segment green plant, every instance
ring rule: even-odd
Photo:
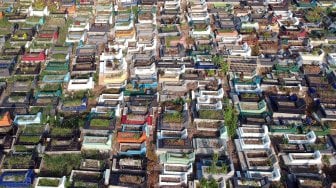
[[[183,106],[185,102],[183,98],[180,97],[174,100],[173,99],[173,103],[176,105],[180,105]]]
[[[3,177],[4,182],[5,181],[8,181],[21,182],[25,180],[26,176],[25,174],[10,174],[12,175],[7,175]]]
[[[261,50],[260,46],[258,45],[256,45],[252,47],[252,53],[251,51],[252,55],[257,56],[261,54],[260,50]]]
[[[330,156],[326,155],[323,155],[322,160],[325,165],[330,166]]]
[[[19,139],[20,142],[29,143],[36,143],[40,141],[40,136],[20,136]]]
[[[167,47],[170,47],[171,42],[174,41],[179,41],[180,37],[178,36],[169,36],[165,37],[165,43]]]
[[[63,101],[63,105],[66,106],[80,106],[82,103],[82,99],[67,99]]]
[[[33,4],[34,5],[32,6],[38,10],[42,10],[46,5],[46,1],[44,0],[35,0]]]
[[[235,136],[237,127],[238,120],[238,116],[237,114],[234,110],[233,106],[230,104],[228,104],[225,110],[224,116],[224,120],[225,124],[228,128],[228,136],[233,137]]]
[[[226,75],[229,70],[230,66],[230,63],[224,60],[224,57],[221,55],[216,55],[212,56],[212,62],[217,66],[220,68],[220,72],[225,75]]]
[[[211,162],[211,165],[207,168],[207,172],[213,174],[218,174],[222,173],[223,174],[227,173],[228,167],[222,160],[220,163],[221,166],[217,166],[219,162],[218,160],[219,156],[216,152],[213,156],[213,158]]]
[[[321,7],[317,7],[311,10],[308,10],[305,15],[305,18],[310,22],[320,22],[322,20],[322,16],[320,15],[323,15],[324,9]]]
[[[30,164],[32,160],[31,161],[31,156],[29,155],[18,155],[14,156],[10,156],[5,158],[4,164],[6,164],[8,168],[14,168],[18,166],[22,167],[24,168],[29,166],[27,165],[31,165]]]
[[[95,83],[98,83],[99,79],[99,75],[96,71],[93,75],[93,79]]]
[[[82,155],[74,154],[64,154],[60,155],[45,155],[44,159],[44,163],[43,170],[44,170],[52,174],[54,175],[52,176],[60,176],[69,175],[73,169],[75,169],[79,167],[80,166],[81,156]]]
[[[134,139],[139,139],[141,136],[141,134],[139,133],[135,134],[133,136]]]
[[[217,165],[216,165],[218,161],[219,156],[218,155],[216,152],[213,156],[212,163],[211,161],[211,166],[208,168],[210,173],[215,174],[213,173],[217,173]]]
[[[7,28],[11,26],[12,25],[8,20],[7,18],[4,18],[0,20],[0,27],[3,28]]]
[[[92,119],[90,123],[91,126],[104,127],[108,127],[110,124],[110,120],[104,119]]]
[[[203,109],[198,111],[199,115],[199,118],[202,119],[223,119],[224,113],[224,111],[222,110],[209,110]]]
[[[200,180],[200,184],[201,188],[218,188],[218,184],[216,180],[212,178],[209,180],[205,180],[207,179],[203,178]]]
[[[62,87],[58,84],[47,84],[43,86],[39,89],[42,91],[55,91],[61,88]]]
[[[74,116],[73,114],[73,116],[65,118],[62,122],[59,127],[68,128],[77,128],[83,125],[84,125],[85,122],[83,117],[79,115]]]
[[[45,128],[44,126],[28,126],[30,127],[25,127],[22,132],[23,132],[24,135],[40,135],[44,132]]]
[[[35,22],[33,23],[40,22],[38,21],[42,18],[38,17],[32,16],[34,17],[28,17],[26,20],[26,22]]]
[[[283,144],[286,145],[290,144],[289,143],[289,140],[286,138],[283,139]]]
[[[50,1],[48,4],[48,8],[50,11],[51,12],[56,12],[58,9],[57,2]]]
[[[56,54],[52,54],[51,57],[53,59],[60,60],[64,60],[66,58],[67,54],[57,53]]]
[[[37,114],[38,112],[42,112],[42,108],[40,107],[32,107],[31,109],[30,107],[29,113],[32,114]]]
[[[25,147],[27,146],[21,145],[15,145],[14,147],[16,152],[25,152],[33,150],[32,149]]]
[[[164,122],[177,123],[181,123],[183,117],[181,113],[179,112],[174,112],[172,113],[165,113],[163,119]]]
[[[176,31],[176,26],[174,25],[169,25],[161,27],[161,31],[165,33],[169,32],[173,32]]]
[[[108,152],[103,152],[98,150],[94,150],[95,149],[91,150],[84,150],[83,149],[82,154],[85,159],[92,159],[101,160],[107,158],[108,158],[109,154]]]
[[[51,135],[54,136],[62,136],[71,135],[73,130],[69,128],[53,127],[51,131]]]
[[[215,71],[213,70],[208,70],[206,71],[208,76],[211,76],[209,77],[215,76]]]
[[[59,185],[59,180],[57,179],[40,179],[38,183],[38,186],[48,186],[55,187]]]
[[[58,43],[63,44],[65,42],[68,31],[69,26],[73,23],[73,18],[69,17],[68,18],[65,24],[59,25],[60,27],[59,34]]]

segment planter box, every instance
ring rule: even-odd
[[[7,171],[3,172],[0,176],[0,186],[9,187],[30,187],[33,183],[35,176],[33,170],[26,170],[22,171]]]
[[[66,181],[66,177],[64,175],[62,178],[46,177],[38,177],[36,181],[36,185],[35,188],[65,188]],[[44,180],[49,180],[49,182],[44,182]],[[53,183],[53,181],[58,181],[58,183]]]

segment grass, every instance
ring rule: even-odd
[[[43,133],[45,129],[45,127],[43,126],[28,126],[30,127],[26,127],[23,131],[23,133],[27,135],[27,134],[32,135],[39,135]]]
[[[25,99],[25,96],[11,96],[9,97],[11,101],[18,102]]]
[[[64,100],[63,103],[64,106],[80,106],[82,103],[82,99],[66,99],[68,100]]]
[[[96,158],[100,155],[99,150],[84,150],[83,153],[84,157],[87,158]]]
[[[198,45],[197,47],[199,51],[210,50],[213,48],[209,45]]]
[[[56,54],[52,54],[51,58],[53,59],[60,60],[64,60],[66,58],[67,54],[57,53]]]
[[[177,31],[176,26],[174,25],[168,25],[160,28],[163,33],[172,32]]]
[[[170,43],[173,41],[179,41],[180,40],[180,36],[169,36],[165,37],[166,46],[169,47],[170,47]]]
[[[53,129],[52,127],[51,134],[53,136],[62,136],[71,135],[73,130],[68,128],[66,128],[54,127]]]
[[[71,23],[72,25],[73,21],[72,19],[68,19],[65,25],[61,27],[60,28],[59,33],[59,37],[58,41],[61,45],[62,44],[65,42],[68,31],[68,29]]]
[[[42,91],[47,91],[45,92],[50,91],[56,91],[62,87],[58,84],[47,84],[43,86],[39,89]]]
[[[60,177],[65,175],[69,175],[73,169],[77,169],[80,165],[81,159],[81,155],[77,154],[63,154],[61,155],[45,155],[43,169],[50,173],[51,174],[56,177]]]
[[[55,3],[49,2],[47,5],[50,12],[57,12],[58,8],[57,7],[57,3],[56,5],[57,1],[53,2]]]
[[[38,17],[29,17],[26,19],[26,23],[27,21],[30,22],[40,22],[38,21],[42,18]]]
[[[33,149],[25,147],[27,146],[21,145],[17,145],[15,146],[14,147],[16,152],[29,152],[33,150]]]
[[[199,118],[204,119],[223,119],[224,115],[224,113],[221,109],[220,111],[216,110],[200,110],[199,113]]]
[[[25,166],[30,164],[31,160],[31,156],[29,155],[19,155],[17,156],[9,156],[9,157],[5,159],[4,164],[8,165],[7,166],[7,168],[12,168],[16,166]]]
[[[36,0],[33,4],[33,8],[36,10],[43,10],[46,5],[46,2],[43,0]]]
[[[20,142],[31,143],[36,143],[40,141],[40,136],[20,136],[19,139]]]
[[[5,182],[8,181],[21,182],[25,180],[26,176],[25,174],[14,174],[10,175],[7,175],[3,177],[3,181]]]
[[[58,51],[66,51],[70,48],[67,46],[54,46],[53,50],[57,52]]]
[[[12,26],[13,25],[9,22],[8,21],[5,17],[4,19],[1,19],[0,22],[0,27],[3,28],[7,28]]]
[[[243,93],[241,96],[245,98],[253,98],[259,96],[257,94],[253,93]]]
[[[164,116],[163,120],[164,122],[175,123],[181,123],[182,119],[182,114],[179,112],[176,112],[172,113],[165,113]]]
[[[42,112],[42,108],[40,107],[31,107],[29,111],[30,114],[37,114],[38,112]]]
[[[55,187],[59,185],[59,180],[57,179],[40,179],[38,183],[38,186],[48,186]]]
[[[108,127],[110,124],[110,120],[104,119],[92,119],[90,123],[91,126],[104,127]]]
[[[7,29],[0,29],[0,35],[7,35],[11,33],[12,32]],[[5,46],[8,47],[8,44],[11,44],[7,41],[6,40]]]
[[[98,187],[97,183],[92,183],[80,181],[77,181],[73,184],[75,184],[75,187],[80,187],[93,188],[97,188]]]

